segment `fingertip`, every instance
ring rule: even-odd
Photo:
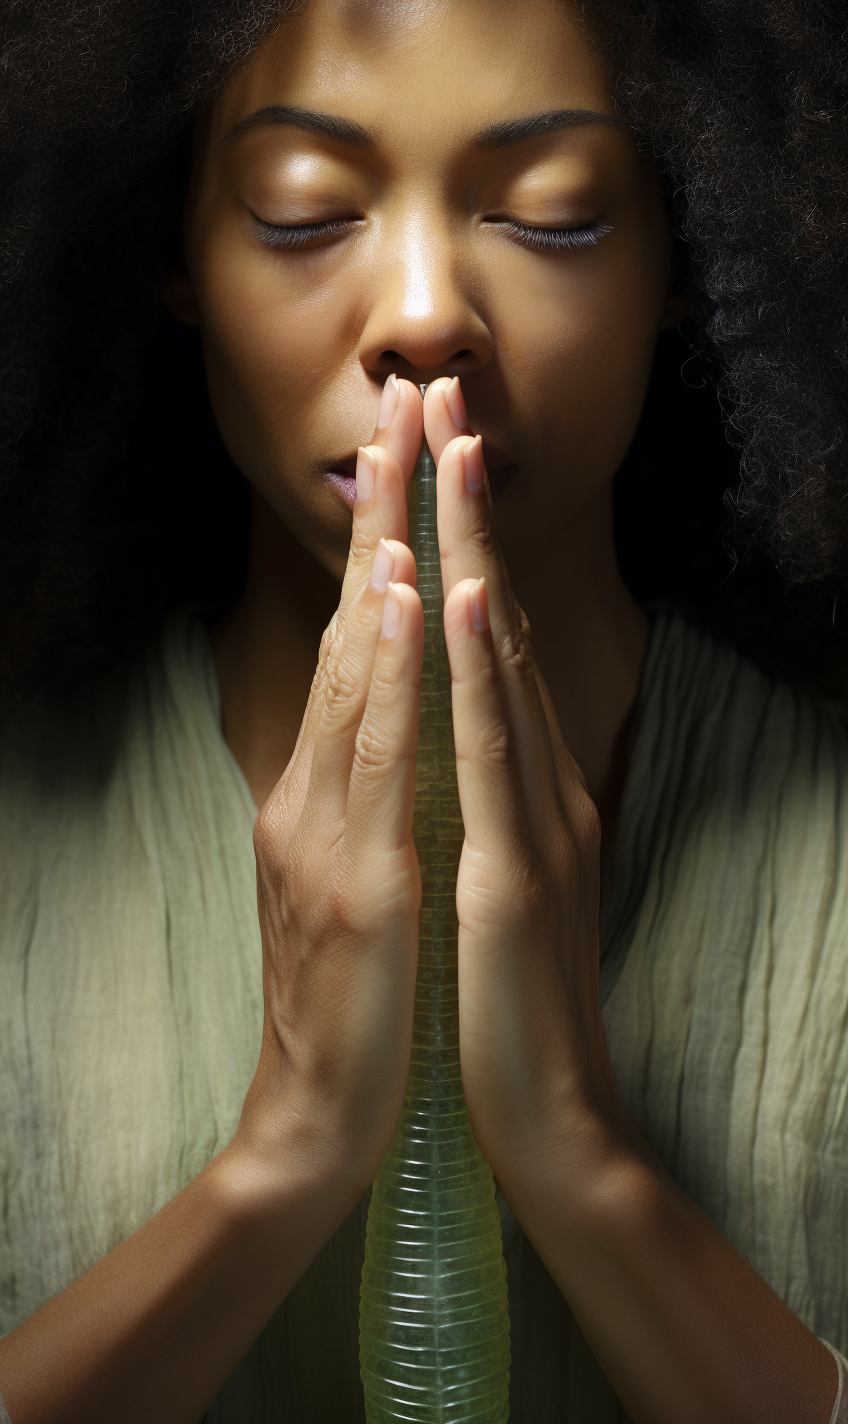
[[[428,384],[424,400],[425,406],[431,405],[437,396],[444,394],[455,378],[451,378],[444,376],[440,376]]]
[[[471,626],[470,597],[471,590],[480,580],[468,578],[458,581],[450,591],[445,602],[445,622],[446,632],[451,638],[461,631],[464,632]]]
[[[471,493],[478,494],[482,492],[486,483],[486,471],[482,448],[482,437],[478,435],[463,446],[462,455],[466,487]]]
[[[394,572],[395,562],[395,553],[391,543],[381,538],[378,545],[372,565],[371,575],[369,582],[372,589],[381,594],[385,593]]]
[[[438,464],[448,445],[458,438],[470,436],[471,432],[464,400],[458,378],[439,377],[428,387],[425,399],[424,416],[427,439],[432,453]]]
[[[377,469],[377,459],[373,451],[367,447],[359,447],[357,454],[357,460],[355,476],[356,482],[356,503],[361,505],[367,502],[373,493],[376,481]]]
[[[402,586],[389,581],[383,606],[381,636],[388,640],[394,639],[400,628],[403,610],[403,599]]]
[[[394,563],[392,578],[393,583],[409,585],[414,589],[417,585],[417,571],[415,558],[410,548],[399,540],[390,539],[385,541],[393,553]]]
[[[388,451],[397,461],[403,474],[405,485],[409,484],[421,444],[423,433],[423,418],[421,392],[408,380],[394,377],[397,395],[391,418],[385,428],[378,428],[374,443]]]
[[[416,401],[419,407],[422,402],[421,391],[419,386],[405,378],[396,378],[400,398],[406,400],[412,398]]]
[[[460,581],[452,588],[445,605],[445,633],[454,681],[463,681],[470,677],[475,677],[494,664],[485,578],[468,578]]]
[[[399,390],[396,374],[392,373],[387,377],[381,397],[376,424],[376,431],[385,430],[391,422],[398,404]]]
[[[461,388],[459,377],[454,377],[444,389],[444,397],[450,414],[458,430],[463,431],[470,430],[469,420]]]
[[[487,594],[485,577],[480,577],[468,590],[469,611],[472,628],[479,633],[486,633],[490,631],[490,625]]]
[[[395,575],[387,588],[383,609],[382,637],[392,640],[401,632],[404,645],[414,646],[423,642],[423,610],[420,597],[414,585],[398,580],[398,571],[396,562]]]

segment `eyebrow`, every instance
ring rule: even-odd
[[[599,111],[572,108],[548,111],[523,118],[499,122],[479,132],[473,139],[474,146],[479,149],[492,150],[506,148],[546,133],[594,123],[600,123],[621,128],[621,121],[612,115]]]
[[[358,148],[366,148],[372,145],[373,139],[366,129],[354,122],[340,117],[295,106],[272,105],[261,108],[234,125],[225,136],[224,143],[233,142],[247,132],[259,127],[276,125],[291,126]]]
[[[373,147],[373,135],[356,122],[333,115],[296,106],[271,105],[261,108],[234,125],[225,136],[224,143],[229,144],[255,128],[267,126],[292,126],[359,149]],[[621,120],[604,112],[580,108],[553,110],[522,118],[498,122],[478,132],[472,139],[472,147],[484,150],[504,149],[544,134],[582,125],[597,123],[621,127]]]

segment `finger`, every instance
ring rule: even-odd
[[[289,810],[297,812],[301,810],[306,796],[312,766],[316,736],[321,722],[328,682],[335,675],[337,662],[343,656],[339,617],[335,615],[323,637],[319,660],[293,755],[278,785],[286,797]],[[394,581],[416,587],[417,574],[414,556],[408,546],[396,540],[383,540],[393,558],[392,575]],[[345,631],[348,646],[347,656],[351,664],[366,655],[365,650],[358,647],[360,640],[368,637],[368,604],[363,607],[364,618],[358,622],[349,619]]]
[[[428,387],[424,403],[426,432],[429,446],[439,470],[438,490],[439,538],[445,595],[458,580],[468,576],[485,577],[493,607],[494,626],[498,630],[507,611],[516,619],[517,607],[494,540],[488,487],[480,437],[472,438],[459,379],[439,378]],[[479,545],[474,566],[463,567],[470,544]],[[468,501],[464,485],[469,477],[474,485],[473,493],[479,497]]]
[[[420,391],[409,382],[390,378],[384,389],[374,444],[360,449],[357,462],[357,496],[354,507],[350,550],[338,609],[322,639],[317,668],[295,750],[278,786],[291,808],[299,811],[305,800],[311,772],[315,739],[328,693],[336,682],[339,662],[348,639],[357,637],[349,627],[349,612],[368,582],[380,539],[384,539],[396,555],[395,580],[416,586],[414,557],[403,542],[407,533],[406,492],[422,440],[423,420]],[[355,662],[356,648],[348,649],[349,660]]]
[[[382,422],[372,443],[358,450],[356,472],[356,497],[354,505],[350,548],[340,601],[342,623],[347,610],[367,583],[379,539],[405,541],[407,534],[407,490],[422,438],[423,420],[420,392],[409,382],[390,378],[385,385],[378,420]]]
[[[437,465],[447,443],[461,435],[471,435],[471,430],[460,384],[459,378],[441,377],[429,385],[424,399],[424,426],[429,448]]]
[[[365,859],[384,858],[407,846],[411,838],[415,787],[415,764],[418,734],[418,713],[423,644],[423,611],[417,591],[405,584],[390,583],[384,600],[380,640],[376,653],[366,704],[357,737],[349,784],[345,838],[353,853]]]
[[[371,445],[358,449],[356,476],[357,490],[353,513],[351,541],[339,605],[340,616],[343,622],[347,610],[367,585],[378,544],[381,538],[405,542],[407,531],[406,500],[406,484],[402,468],[393,455],[381,447]]]
[[[356,740],[366,703],[379,641],[385,595],[394,570],[397,549],[404,549],[406,568],[414,560],[405,546],[381,540],[372,562],[369,580],[349,611],[343,631],[336,629],[336,644],[326,662],[312,705],[308,737],[304,737],[304,760],[309,757],[308,789],[303,804],[304,822],[319,830],[326,844],[334,844],[343,832],[351,767],[354,757]]]
[[[539,810],[551,811],[559,795],[555,757],[533,663],[527,622],[515,599],[494,536],[481,439],[462,436],[451,440],[444,449],[437,470],[437,512],[443,583],[447,596],[457,584],[469,578],[486,580],[488,614],[499,674],[528,801]]]
[[[294,753],[282,780],[282,788],[291,805],[302,806],[309,783],[316,735],[325,715],[327,699],[336,697],[339,661],[346,655],[348,666],[355,666],[363,629],[349,614],[368,585],[381,537],[393,551],[406,538],[406,489],[402,470],[392,454],[382,448],[366,447],[359,451],[357,466],[357,497],[354,508],[351,543],[339,606],[322,638],[318,663]]]
[[[485,580],[465,579],[455,585],[445,604],[445,629],[451,668],[453,713],[458,782],[466,840],[471,848],[502,857],[506,865],[513,859],[517,848],[528,843],[529,837],[520,770],[490,628]]]
[[[423,411],[420,389],[408,381],[390,375],[384,386],[378,413],[376,429],[371,443],[387,450],[399,462],[408,486],[423,439]]]
[[[417,572],[415,558],[411,550],[407,545],[395,540],[385,540],[393,553],[394,561],[391,582],[407,584],[413,588],[417,586]]]

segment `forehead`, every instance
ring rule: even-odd
[[[384,140],[446,141],[510,117],[563,108],[584,108],[614,113],[608,67],[567,0],[310,0],[261,45],[248,64],[234,73],[217,98],[210,119],[219,139],[248,115],[267,106],[283,104],[347,115]]]

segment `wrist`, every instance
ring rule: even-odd
[[[634,1203],[663,1190],[666,1172],[618,1103],[600,1108],[587,1106],[548,1116],[504,1163],[498,1162],[495,1172],[507,1199],[527,1230],[532,1219],[554,1219],[559,1233],[570,1224],[579,1232],[606,1213],[615,1214],[618,1202]]]
[[[298,1197],[310,1201],[317,1210],[340,1223],[355,1207],[373,1174],[366,1179],[361,1160],[340,1135],[327,1130],[320,1122],[300,1115],[279,1114],[272,1121],[269,1116],[243,1118],[231,1141],[215,1160],[222,1189],[234,1210],[254,1216],[272,1216]]]

